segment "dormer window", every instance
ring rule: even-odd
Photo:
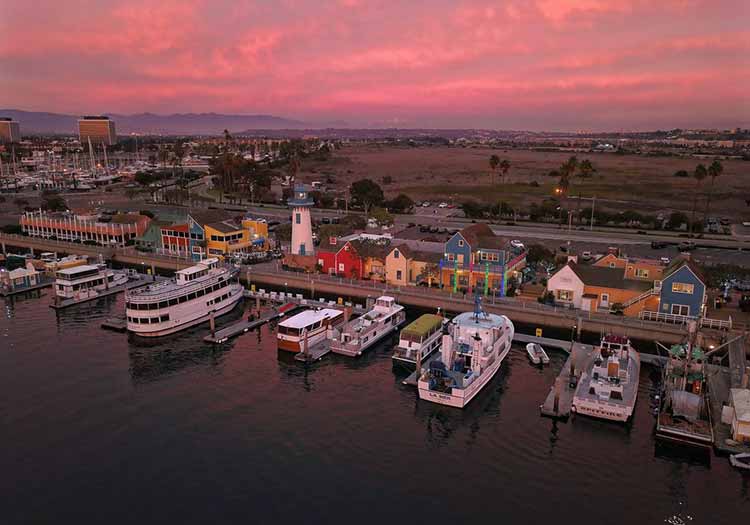
[[[459,247],[463,247],[464,245],[464,240],[460,239],[458,241],[458,245]]]
[[[399,258],[399,252],[398,250],[394,250],[394,258]]]

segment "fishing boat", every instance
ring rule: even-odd
[[[574,413],[602,419],[625,422],[632,416],[637,397],[640,369],[640,355],[632,346],[628,337],[613,335],[605,335],[594,352],[593,359],[588,363],[577,384],[571,408]]]
[[[96,265],[81,265],[58,270],[55,274],[55,294],[60,299],[88,299],[96,297],[103,291],[126,284],[128,280],[128,273],[111,270],[101,263]]]
[[[695,335],[696,327],[689,327],[692,332],[688,343],[672,345],[669,349],[667,363],[663,370],[662,385],[662,393],[657,413],[656,436],[661,439],[699,446],[711,447],[714,440],[710,407],[706,394],[707,380],[705,367],[706,355],[702,348],[695,343]]]
[[[141,337],[159,337],[180,331],[228,313],[237,305],[242,298],[243,288],[236,278],[239,271],[229,266],[220,264],[217,258],[208,258],[191,267],[177,271],[173,279],[156,283],[128,292],[126,298],[127,330]]]
[[[743,469],[750,470],[750,453],[742,453],[730,455],[730,462],[732,466]]]
[[[344,314],[341,310],[330,308],[306,310],[285,320],[278,325],[277,341],[279,349],[296,353],[305,351],[306,347],[311,347],[333,337],[333,330],[344,322]]]
[[[417,361],[422,362],[426,361],[440,346],[442,338],[442,328],[448,322],[443,316],[434,314],[424,314],[401,330],[398,344],[392,356],[393,364],[403,366],[410,369],[417,367]]]
[[[528,343],[526,346],[526,350],[529,357],[532,363],[536,365],[549,363],[549,358],[547,354],[543,348],[539,344],[535,343]]]
[[[389,334],[396,330],[405,320],[405,311],[403,306],[396,303],[394,298],[389,296],[382,296],[377,298],[372,309],[361,316],[346,323],[338,334],[334,335],[331,344],[331,352],[352,357],[359,355]]]
[[[510,350],[515,327],[507,316],[485,313],[481,306],[481,297],[476,295],[474,312],[463,312],[450,321],[447,326],[447,333],[442,336],[441,355],[430,362],[427,369],[421,371],[418,381],[418,390],[420,399],[452,407],[463,408],[486,386],[497,373],[504,359]]]

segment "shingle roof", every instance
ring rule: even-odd
[[[580,265],[572,261],[567,264],[581,280],[585,285],[617,289],[643,291],[650,289],[653,285],[651,282],[625,279],[625,273],[624,268],[613,268],[588,265]]]
[[[476,223],[461,230],[460,233],[464,237],[471,247],[474,250],[483,248],[497,250],[503,249],[507,246],[508,242],[506,238],[496,235],[486,223]]]
[[[189,214],[195,222],[202,226],[212,223],[227,220],[232,218],[232,214],[224,210],[218,209],[213,210],[207,209],[205,210],[201,210],[191,211]]]
[[[420,251],[412,250],[411,255],[412,260],[421,262],[432,263],[437,264],[442,259],[443,255],[442,253],[431,252],[427,251]]]
[[[384,259],[390,251],[390,247],[389,245],[367,240],[355,240],[350,242],[361,257],[368,257]]]
[[[228,221],[214,222],[205,224],[204,226],[210,227],[222,233],[229,233],[237,231],[241,229],[241,227],[227,220]]]
[[[705,285],[706,279],[701,269],[694,261],[683,256],[674,259],[664,271],[664,276],[665,278],[674,273],[684,266],[687,266]]]

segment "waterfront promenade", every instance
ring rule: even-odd
[[[310,274],[286,271],[276,262],[242,267],[241,279],[249,285],[266,286],[287,290],[291,289],[304,290],[314,297],[318,294],[333,296],[365,298],[388,294],[396,297],[397,301],[403,304],[432,310],[439,308],[451,312],[467,311],[473,308],[473,298],[469,295],[433,288],[410,286],[393,286],[375,281],[364,281],[319,274]],[[569,330],[579,336],[581,332],[606,333],[613,332],[637,339],[658,340],[666,344],[679,343],[684,339],[685,330],[683,326],[593,312],[585,312],[564,307],[547,305],[513,298],[489,297],[484,303],[486,311],[507,314],[514,322]],[[140,252],[131,247],[101,247],[8,234],[0,234],[0,244],[4,253],[9,246],[32,250],[103,257],[107,260],[136,267],[145,274],[145,269],[173,271],[191,266],[194,262],[184,257],[174,257]]]

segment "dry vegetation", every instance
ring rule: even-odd
[[[381,184],[389,197],[403,191],[414,199],[447,200],[453,196],[456,202],[468,199],[490,202],[505,201],[513,205],[527,206],[552,195],[557,179],[547,176],[571,155],[565,152],[545,152],[483,148],[425,147],[414,148],[372,145],[356,145],[337,150],[329,161],[311,161],[304,164],[302,174],[306,180],[325,180],[326,175],[332,175],[338,187],[348,186],[352,181],[367,177]],[[612,210],[630,209],[645,212],[680,210],[690,212],[695,188],[694,179],[674,177],[677,170],[692,172],[699,161],[709,165],[712,159],[700,159],[591,153],[577,155],[579,159],[589,158],[598,172],[588,179],[572,178],[570,195],[588,197],[596,195],[598,204]],[[746,220],[750,219],[750,209],[744,199],[750,199],[750,162],[725,160],[723,174],[716,180],[711,214]],[[495,184],[491,183],[489,157],[493,154],[510,160],[511,168],[504,184],[499,183],[499,173],[494,176]],[[383,184],[383,177],[391,177],[393,183]],[[708,179],[703,182],[703,190],[707,189],[710,183]]]

